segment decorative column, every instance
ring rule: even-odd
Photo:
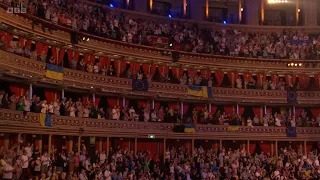
[[[296,0],[296,6],[295,10],[296,16],[296,24],[298,27],[299,21],[299,16],[300,12],[299,5],[299,0]]]
[[[52,136],[53,135],[49,134],[48,139],[48,155],[51,156],[52,144]]]
[[[20,139],[21,141],[21,133],[19,133],[17,137],[18,142],[17,140],[18,145],[17,148],[17,152],[20,152],[21,144]]]
[[[164,138],[163,141],[163,151],[165,155],[166,149],[166,138]],[[164,156],[164,161],[165,163],[165,158],[166,158],[164,154],[163,158]]]
[[[247,151],[250,155],[251,154],[250,151],[250,140],[247,140]]]
[[[32,99],[33,93],[33,87],[31,83],[29,86],[29,95],[30,101]]]
[[[155,109],[155,102],[153,98],[152,103],[152,109]]]
[[[238,0],[238,12],[239,22],[238,23],[240,24],[242,20],[242,10],[243,12],[242,4],[242,0]]]
[[[64,89],[62,89],[61,94],[61,99],[64,99],[65,98],[65,94]]]
[[[134,151],[136,155],[137,153],[137,138],[135,138]]]
[[[153,0],[149,0],[149,8],[151,12],[153,9]]]
[[[184,104],[182,100],[181,102],[181,114],[183,117],[184,113]]]
[[[292,109],[293,113],[293,116],[296,116],[296,109],[294,105]]]
[[[264,6],[265,0],[261,0],[261,16],[260,14],[261,18],[261,25],[263,25],[264,24],[265,12]]]
[[[232,71],[232,81],[231,79],[232,88],[234,88],[235,82],[235,75]]]
[[[194,151],[195,147],[194,146],[194,141],[196,140],[192,139],[191,149],[192,157],[193,159],[194,157]]]
[[[260,122],[263,122],[263,116],[264,118],[263,110],[263,106],[260,106]]]
[[[107,137],[107,147],[106,154],[107,152],[107,157],[109,157],[110,147],[110,139],[111,138]]]
[[[264,107],[264,114],[267,114],[267,108],[265,104]]]
[[[211,113],[212,111],[212,104],[210,102],[208,105],[209,112]]]
[[[122,60],[118,60],[118,71],[117,69],[118,73],[117,71],[117,77],[120,77],[121,73],[121,64]]]
[[[42,153],[42,135],[37,135],[37,137],[36,137],[38,142],[35,144],[38,144],[38,148],[40,153]]]
[[[92,100],[94,102],[92,102],[94,106],[96,101],[95,93],[93,93],[92,96]]]
[[[8,134],[4,134],[3,139],[4,143],[3,141],[4,145],[4,149],[7,150],[9,149],[9,135]]]
[[[81,147],[82,142],[81,144],[82,139],[81,135],[79,136],[78,137],[78,143],[77,141],[78,145],[77,147],[77,151],[80,155]]]
[[[122,106],[125,107],[126,105],[126,100],[124,96],[122,99]]]
[[[97,138],[99,139],[99,150],[98,148],[99,152],[102,152],[103,140],[103,138],[101,137]],[[129,146],[130,148],[130,145]]]
[[[276,149],[275,150],[275,154],[277,158],[278,156],[278,141],[276,139],[275,143],[275,147]]]
[[[304,154],[307,155],[307,141],[304,141]]]
[[[187,0],[183,0],[183,14],[185,18],[187,14]]]
[[[120,99],[121,98],[117,97],[117,103],[116,101],[118,107],[120,104]]]
[[[239,106],[240,105],[236,104],[236,113],[239,114]]]
[[[274,154],[274,143],[271,143],[271,156],[275,155]]]
[[[72,152],[73,150],[73,136],[69,136],[68,139],[67,144],[68,142],[67,151],[68,152]]]
[[[209,0],[206,0],[205,5],[205,16],[206,14],[205,18],[208,19],[209,15]]]
[[[222,140],[221,138],[219,144],[220,149],[221,151],[223,146],[222,145]]]

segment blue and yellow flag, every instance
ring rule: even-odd
[[[190,95],[199,97],[212,98],[212,87],[202,86],[194,86],[190,85],[189,87],[188,85],[188,90],[187,94]]]
[[[184,124],[184,132],[187,133],[195,133],[195,128],[196,128],[195,124]]]
[[[238,126],[228,126],[228,129],[226,130],[231,131],[237,131],[241,128]]]
[[[46,77],[49,78],[57,80],[63,80],[63,67],[61,67],[56,65],[50,64],[46,64]]]
[[[51,115],[50,114],[40,113],[39,119],[40,121],[40,125],[43,126],[51,126]]]

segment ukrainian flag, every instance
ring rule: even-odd
[[[188,85],[188,90],[187,94],[190,95],[199,97],[212,98],[212,87],[202,86],[194,86],[190,85],[189,87]]]
[[[63,67],[58,66],[51,64],[46,64],[46,77],[52,79],[59,80],[63,80]]]
[[[42,126],[51,126],[51,115],[49,114],[44,113],[40,113],[39,118],[41,127]]]
[[[184,132],[187,133],[195,133],[196,126],[194,125],[196,124],[184,124]]]

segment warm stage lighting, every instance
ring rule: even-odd
[[[271,4],[277,4],[284,3],[288,3],[288,0],[268,0],[268,3]]]

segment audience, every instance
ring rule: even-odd
[[[289,146],[283,148],[279,148],[278,156],[263,152],[258,144],[251,155],[246,148],[238,149],[225,148],[219,149],[205,149],[201,145],[196,147],[192,153],[182,145],[170,147],[164,152],[163,157],[146,150],[140,149],[136,153],[126,148],[120,148],[120,146],[110,147],[107,155],[104,149],[101,153],[93,147],[88,147],[84,144],[75,144],[74,148],[68,153],[65,146],[56,147],[53,145],[49,155],[46,148],[40,153],[39,148],[31,142],[21,144],[21,149],[14,146],[10,150],[6,150],[0,145],[0,157],[1,161],[0,170],[0,175],[1,179],[20,180],[38,179],[43,180],[95,180],[118,180],[122,179],[133,180],[156,180],[160,179],[167,180],[183,179],[188,180],[214,180],[218,179],[233,180],[239,179],[248,180],[270,180],[292,179],[315,180],[320,178],[319,161],[318,148],[312,148],[309,152],[304,153]],[[80,152],[77,151],[79,145]]]

